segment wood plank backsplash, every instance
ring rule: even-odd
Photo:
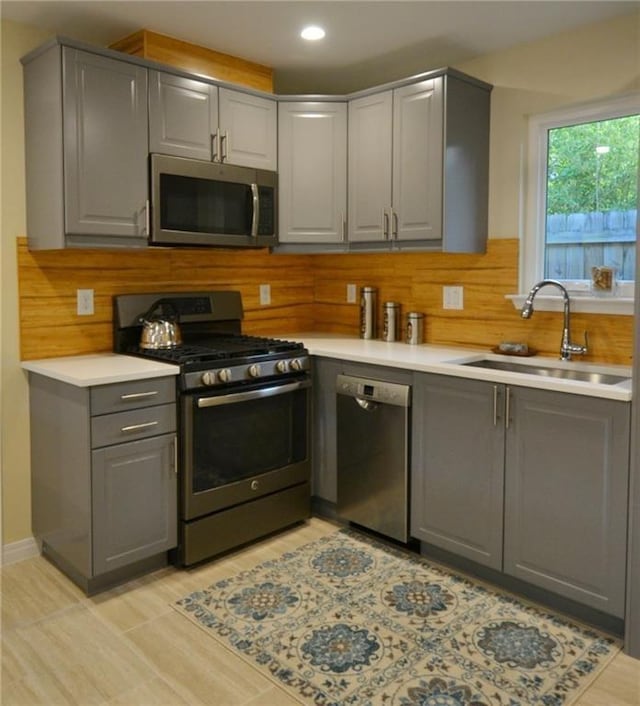
[[[518,290],[518,239],[490,240],[486,255],[427,253],[303,255],[279,255],[260,250],[150,248],[146,250],[109,251],[97,250],[28,251],[26,238],[18,238],[21,356],[23,360],[109,351],[112,347],[112,297],[117,294],[151,291],[182,291],[204,289],[240,290],[245,310],[244,332],[261,335],[317,331],[358,335],[358,304],[346,303],[346,284],[367,285],[378,287],[379,331],[383,301],[392,300],[401,302],[403,322],[407,311],[425,312],[425,342],[446,345],[462,345],[488,349],[504,340],[523,341],[548,356],[558,355],[562,323],[561,313],[537,311],[531,320],[523,321],[504,295]],[[573,314],[573,336],[579,341],[585,328],[590,332],[590,361],[631,364],[634,317]],[[442,310],[442,285],[464,286],[464,310]],[[89,287],[95,290],[95,314],[89,317],[76,315],[76,289]],[[259,286],[262,282],[271,284],[272,305],[259,305]]]

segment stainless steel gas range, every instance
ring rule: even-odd
[[[311,374],[308,354],[301,343],[244,335],[240,332],[243,313],[240,293],[232,291],[124,294],[114,298],[114,352],[154,358],[181,366],[177,378],[179,414],[179,545],[175,559],[179,565],[190,565],[307,518],[310,514],[310,408]],[[139,347],[144,315],[159,300],[176,314],[182,337],[181,344],[171,348],[148,349]]]

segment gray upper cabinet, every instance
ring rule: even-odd
[[[279,106],[279,243],[331,243],[344,244],[346,235],[347,123],[346,103],[334,102],[282,102]]]
[[[428,374],[416,374],[414,380],[411,516],[411,533],[414,537],[497,570],[502,570],[504,455],[504,425],[498,413],[498,387],[485,382]]]
[[[349,239],[353,242],[387,242],[437,240],[441,238],[442,204],[443,76],[351,101],[349,105],[349,192],[350,214]]]
[[[617,617],[624,616],[630,414],[629,403],[521,388],[510,388],[511,421],[506,446],[504,571],[509,574]]]
[[[69,47],[55,45],[25,60],[25,135],[27,190],[27,229],[30,249],[51,249],[69,246],[83,247],[101,245],[112,247],[146,244],[148,183],[147,70],[143,67]]]
[[[226,162],[231,164],[275,171],[277,166],[277,105],[275,101],[258,96],[215,86],[206,82],[153,70],[150,73],[149,109],[149,151],[210,161]]]
[[[624,605],[629,457],[629,403],[437,375],[416,374],[414,396],[411,529],[416,538],[493,568],[551,592],[616,617],[624,616]]]
[[[424,248],[456,252],[484,252],[487,238],[490,87],[456,72],[449,71],[443,75],[383,92],[354,99],[349,102],[349,240],[355,249],[403,249]]]
[[[152,69],[149,73],[149,152],[206,160],[213,159],[214,142],[218,125],[218,90],[216,86],[200,81],[158,71]]]

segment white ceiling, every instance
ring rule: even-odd
[[[105,46],[142,28],[168,35],[273,67],[276,91],[283,93],[342,93],[370,86],[373,76],[378,84],[415,73],[459,63],[477,56],[580,26],[638,10],[638,1],[594,0],[518,0],[372,1],[268,1],[246,2],[242,0],[213,1],[101,0],[1,0],[0,11],[2,18],[37,26],[48,31]],[[298,35],[302,26],[309,23],[320,24],[328,31],[324,41],[313,43],[303,42]]]

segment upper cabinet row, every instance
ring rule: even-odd
[[[276,171],[279,176],[279,241],[283,250],[382,250],[429,248],[457,252],[483,252],[487,235],[489,116],[490,86],[452,71],[387,90],[373,91],[344,100],[287,101],[286,97],[263,97],[106,55],[57,43],[24,59],[27,184],[27,230],[31,249],[146,246],[150,231],[148,153],[160,153]]]
[[[487,238],[490,93],[488,87],[451,72],[436,77],[343,102],[279,102],[280,243],[286,247],[291,244],[328,244],[337,250],[441,249],[450,252],[484,252]]]
[[[277,167],[277,103],[269,99],[146,68],[142,66],[66,46],[54,45],[25,64],[25,132],[28,242],[31,249],[51,249],[69,247],[119,247],[146,246],[150,231],[148,153],[156,152],[273,170]]]

